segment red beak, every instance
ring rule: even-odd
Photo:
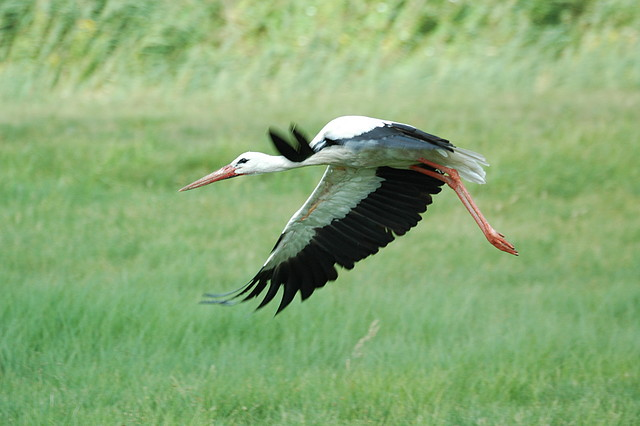
[[[235,172],[236,169],[230,165],[228,165],[216,171],[199,179],[196,181],[180,189],[179,191],[184,191],[194,189],[218,181],[241,175]]]

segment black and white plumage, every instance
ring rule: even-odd
[[[281,157],[255,152],[245,152],[228,165],[180,189],[189,190],[231,177],[272,172],[313,165],[328,165],[325,174],[310,197],[289,221],[264,265],[249,283],[234,292],[218,295],[209,294],[206,303],[229,304],[241,297],[243,301],[257,297],[267,288],[266,294],[258,308],[262,307],[275,297],[280,287],[285,287],[277,313],[285,308],[299,291],[303,301],[316,289],[337,278],[336,265],[349,269],[358,261],[372,254],[415,226],[445,182],[453,188],[492,244],[508,253],[517,254],[516,249],[488,224],[457,176],[476,183],[485,183],[485,159],[479,154],[456,147],[448,141],[406,124],[360,116],[345,116],[330,121],[310,142],[295,126],[291,127],[292,143],[274,129],[268,132]]]

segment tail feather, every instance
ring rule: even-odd
[[[457,170],[461,177],[471,182],[482,184],[486,183],[486,173],[483,166],[488,166],[489,164],[483,155],[476,152],[456,147],[454,149],[454,153],[449,153],[447,161],[448,165],[449,165]]]

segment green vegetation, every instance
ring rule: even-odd
[[[635,0],[598,1],[590,0],[490,0],[478,5],[471,1],[447,0],[383,2],[366,0],[313,2],[286,0],[257,3],[251,0],[228,2],[218,1],[120,0],[81,2],[71,0],[4,0],[0,5],[0,92],[13,96],[31,96],[41,93],[92,93],[99,96],[128,95],[133,90],[151,90],[173,95],[206,91],[218,99],[223,96],[256,98],[296,96],[344,87],[378,92],[395,88],[400,80],[412,89],[431,89],[444,86],[518,90],[549,90],[560,85],[576,88],[637,88],[640,83],[640,67],[638,55],[640,13]]]
[[[400,2],[303,3],[102,1],[5,1],[0,3],[0,236],[0,419],[13,424],[640,424],[640,220],[639,128],[640,94],[640,13],[634,1]],[[202,292],[230,290],[246,282],[261,265],[288,218],[306,198],[323,171],[319,168],[228,181],[185,194],[176,190],[249,149],[271,151],[264,132],[269,125],[287,126],[292,119],[311,134],[333,117],[350,112],[406,121],[488,156],[488,185],[468,187],[493,225],[515,243],[522,256],[511,257],[489,246],[451,190],[440,194],[418,227],[302,303],[296,301],[275,319],[271,305],[254,314],[250,303],[230,308],[198,305]]]

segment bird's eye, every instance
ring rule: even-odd
[[[247,158],[242,158],[238,160],[236,164],[239,165],[245,163],[249,161]]]

